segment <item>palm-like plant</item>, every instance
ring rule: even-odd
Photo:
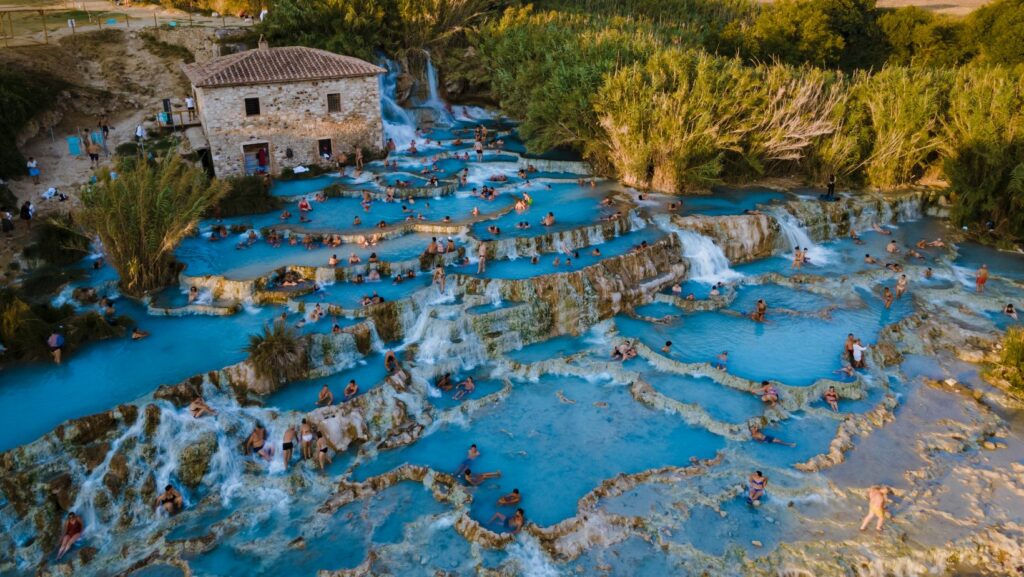
[[[282,322],[264,325],[262,332],[251,335],[245,351],[249,354],[249,361],[253,366],[257,377],[277,383],[298,379],[304,377],[308,365],[307,344],[294,328]]]
[[[99,236],[112,266],[119,272],[121,288],[127,294],[137,297],[175,281],[176,274],[173,259],[173,251],[181,240],[192,231],[201,214],[227,193],[227,183],[212,181],[199,169],[183,162],[177,154],[168,154],[164,159],[153,164],[142,161],[135,162],[115,178],[108,172],[103,173],[98,184],[83,195],[79,219],[84,226]]]

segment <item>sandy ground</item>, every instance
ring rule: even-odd
[[[7,183],[20,201],[31,200],[36,206],[36,223],[50,213],[67,211],[77,203],[77,193],[94,172],[87,155],[73,156],[69,154],[66,137],[77,134],[84,128],[94,128],[105,113],[113,126],[107,148],[111,152],[120,144],[133,139],[136,125],[160,110],[162,98],[171,98],[179,105],[188,91],[187,81],[179,70],[179,61],[154,55],[148,51],[136,31],[125,31],[120,42],[95,42],[92,34],[81,34],[47,45],[0,50],[0,65],[25,64],[53,73],[72,85],[59,101],[57,107],[61,114],[45,114],[38,134],[21,147],[24,157],[35,157],[41,169],[40,184],[35,184],[27,177]],[[7,263],[18,254],[30,237],[22,221],[17,220],[14,241],[5,243],[0,251],[0,270],[7,271]],[[41,194],[52,186],[72,197],[67,203],[42,199]],[[107,153],[101,158],[104,164],[111,160]]]

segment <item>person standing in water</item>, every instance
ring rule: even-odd
[[[836,177],[834,173],[831,173],[828,178],[827,185],[827,200],[833,200],[835,197]]]
[[[50,352],[56,364],[60,365],[62,361],[62,353],[65,342],[64,336],[58,330],[56,330],[48,337],[47,342]]]
[[[385,355],[384,362],[386,371],[389,373],[398,369],[398,361],[396,356],[393,351],[388,351]]]
[[[290,463],[297,435],[295,427],[290,424],[284,433],[282,441],[282,455],[284,468],[287,472]]]
[[[478,248],[478,268],[477,273],[482,274],[486,271],[487,247],[485,243],[481,242]]]
[[[896,292],[895,296],[897,300],[905,293],[908,287],[908,279],[906,275],[902,273],[897,282],[896,287]]]
[[[344,400],[349,400],[357,394],[359,390],[358,386],[355,380],[351,379],[344,389]]]
[[[313,454],[313,445],[314,437],[312,429],[306,418],[303,418],[301,422],[299,433],[300,436],[302,457],[304,460],[312,458]]]
[[[893,303],[894,299],[894,296],[891,290],[887,286],[883,288],[883,301],[885,309],[889,309]]]
[[[976,292],[980,294],[984,293],[984,289],[989,277],[989,272],[986,264],[982,264],[976,274]]]
[[[435,268],[433,275],[433,284],[437,284],[441,293],[445,292],[446,284],[446,277],[445,272],[443,266],[439,265]]]
[[[329,448],[327,441],[322,432],[318,431],[316,444],[317,452],[317,462],[321,473],[325,468],[325,466],[331,464],[332,460],[329,454]]]
[[[886,513],[887,496],[890,490],[887,487],[875,485],[871,487],[868,493],[869,507],[869,512],[864,518],[860,527],[860,531],[864,531],[867,527],[873,518],[877,519],[876,526],[876,531],[881,532],[884,524]]]
[[[765,320],[767,309],[767,303],[762,299],[758,299],[755,310],[752,316],[754,321],[759,322],[764,322]]]
[[[65,522],[58,552],[56,558],[59,561],[82,536],[84,529],[83,523],[78,515],[74,512],[70,512],[67,517]]]

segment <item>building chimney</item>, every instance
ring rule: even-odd
[[[261,35],[258,41],[258,49],[263,50],[268,50],[269,46],[263,35]]]

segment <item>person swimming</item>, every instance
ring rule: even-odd
[[[1018,320],[1018,314],[1013,303],[1009,303],[1004,307],[1003,312],[1004,314],[1016,321]]]
[[[351,379],[345,388],[343,392],[344,396],[344,400],[349,400],[355,396],[359,392],[359,388],[355,380]]]
[[[521,496],[518,488],[514,488],[511,493],[502,496],[498,498],[497,503],[498,506],[511,506],[518,505],[521,501]]]
[[[478,486],[488,479],[497,478],[501,477],[501,471],[479,473],[481,474],[474,474],[471,469],[467,468],[463,471],[462,480],[471,486]]]
[[[728,351],[724,351],[718,355],[717,354],[716,361],[718,361],[714,364],[714,368],[725,371],[727,370],[728,356]]]

